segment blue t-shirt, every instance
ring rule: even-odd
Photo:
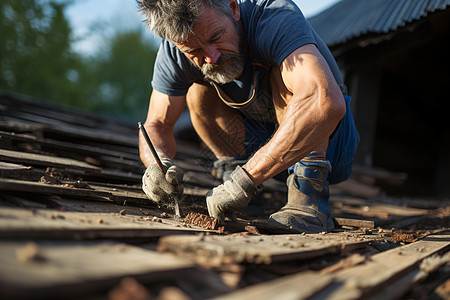
[[[338,84],[342,84],[343,80],[337,65],[329,49],[305,18],[300,10],[292,0],[238,0],[240,11],[240,17],[247,38],[248,48],[253,60],[270,68],[275,65],[280,66],[284,59],[296,49],[306,44],[315,44],[320,52],[327,62]],[[194,82],[203,80],[203,75],[173,43],[163,40],[158,51],[155,63],[152,84],[153,88],[162,93],[173,96],[181,96],[186,94],[188,89]],[[251,66],[246,63],[243,74],[233,82],[220,86],[231,96],[238,98],[245,99],[248,95],[251,83]]]

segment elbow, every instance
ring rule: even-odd
[[[341,94],[339,94],[338,97],[339,99],[334,106],[334,113],[335,117],[338,121],[338,122],[345,116],[347,108],[346,107],[346,102],[344,96]]]
[[[326,104],[325,112],[326,118],[330,124],[334,127],[342,120],[346,113],[346,103],[344,97],[341,92],[337,94],[331,95],[330,94],[328,101],[325,102],[329,104],[327,106]]]

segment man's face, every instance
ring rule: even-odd
[[[245,63],[245,57],[243,41],[237,22],[236,17],[231,18],[205,5],[202,17],[195,25],[193,29],[194,33],[190,35],[187,41],[183,43],[174,43],[196,67],[200,69],[205,77],[222,84],[229,82],[239,77],[243,70]]]

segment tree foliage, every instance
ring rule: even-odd
[[[94,57],[90,65],[94,66],[89,75],[91,82],[96,82],[95,86],[96,90],[91,92],[89,96],[94,98],[91,100],[95,103],[94,110],[104,109],[115,114],[125,113],[131,116],[139,117],[139,119],[144,119],[150,93],[150,81],[152,74],[154,61],[156,55],[154,47],[150,42],[144,40],[142,31],[137,29],[133,31],[121,32],[116,33],[113,37],[105,41],[104,50],[99,52],[100,54]],[[94,102],[94,99],[99,99],[100,101]]]
[[[117,32],[111,36],[105,35],[104,46],[95,55],[87,57],[74,52],[72,48],[73,40],[72,30],[64,11],[71,2],[52,0],[1,0],[0,8],[0,89],[17,92],[90,110],[142,119],[147,105],[150,92],[150,81],[156,49],[150,42],[144,40],[142,30],[137,29],[126,32]]]

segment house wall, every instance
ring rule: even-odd
[[[390,192],[450,197],[450,110],[446,107],[450,99],[450,9],[446,12],[435,14],[395,33],[389,33],[383,38],[370,36],[371,42],[359,43],[360,47],[350,47],[346,44],[347,50],[333,49],[339,63],[344,72],[350,93],[353,98],[352,107],[354,111],[356,123],[361,136],[361,143],[355,158],[357,164],[384,168],[396,172],[405,172],[409,175],[404,185],[393,187]]]

